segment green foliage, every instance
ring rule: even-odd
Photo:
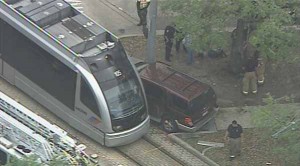
[[[5,165],[8,166],[41,166],[45,164],[43,164],[38,162],[39,160],[37,156],[33,155],[32,156],[21,158],[23,159],[19,159],[15,157],[13,157],[11,158],[9,164]],[[62,157],[64,156],[54,156],[52,160],[47,163],[47,165],[52,166],[64,166],[71,165]]]
[[[274,153],[281,157],[282,160],[285,161],[286,165],[295,166],[300,164],[300,150],[299,152],[300,146],[300,121],[299,110],[297,113],[297,108],[293,107],[293,105],[282,105],[270,95],[265,99],[266,106],[262,107],[252,113],[252,118],[255,125],[264,129],[265,133],[262,137],[262,139],[272,136],[276,142],[276,146],[273,149]],[[289,100],[288,96],[285,100]],[[293,122],[297,122],[294,125]]]
[[[175,23],[185,32],[191,34],[193,43],[193,48],[197,50],[206,50],[218,47],[228,48],[229,35],[224,32],[233,30],[227,27],[236,27],[234,23],[239,19],[243,19],[252,30],[250,35],[249,40],[254,46],[257,44],[261,45],[258,49],[263,55],[271,59],[295,59],[296,55],[290,51],[297,46],[299,40],[299,36],[291,26],[293,22],[293,16],[288,13],[293,9],[287,8],[298,1],[296,0],[290,0],[288,5],[287,0],[207,0],[166,0],[162,2],[162,10],[173,14]]]
[[[39,159],[35,156],[33,155],[29,157],[25,157],[21,159],[15,158],[17,157],[12,157],[9,164],[6,165],[9,166],[41,166],[41,164],[37,162],[38,160]]]
[[[181,1],[183,0],[167,0],[163,5],[163,9],[168,10],[174,11],[176,14],[175,20],[177,27],[179,27],[186,33],[191,34],[193,45],[192,47],[199,51],[202,50],[206,50],[209,48],[214,48],[222,46],[227,44],[228,38],[228,34],[222,33],[224,28],[227,18],[217,16],[221,15],[226,8],[223,7],[225,6],[216,2],[218,1],[210,1],[209,3],[205,1],[189,0]],[[226,2],[225,0],[221,0],[222,4]]]
[[[48,165],[51,166],[65,166],[70,165],[66,159],[65,160],[63,156],[54,156],[51,161],[49,161]]]

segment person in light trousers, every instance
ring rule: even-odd
[[[187,64],[190,65],[194,63],[194,50],[191,48],[192,44],[192,40],[190,35],[189,34],[185,36],[182,42],[185,48],[186,48],[187,54]]]

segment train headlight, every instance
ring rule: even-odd
[[[122,131],[123,130],[123,126],[119,125],[115,126],[113,126],[113,130],[116,131]]]

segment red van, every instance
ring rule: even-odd
[[[175,132],[179,130],[194,132],[198,130],[214,117],[218,111],[217,98],[215,92],[210,85],[203,83],[196,79],[175,70],[166,64],[160,62],[150,65],[140,61],[135,63],[136,67],[138,70],[145,90],[148,103],[151,120],[161,123],[163,129],[167,132]]]

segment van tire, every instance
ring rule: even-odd
[[[161,121],[161,125],[163,130],[168,133],[173,133],[178,131],[178,127],[174,119],[170,117],[166,116],[164,116]]]

